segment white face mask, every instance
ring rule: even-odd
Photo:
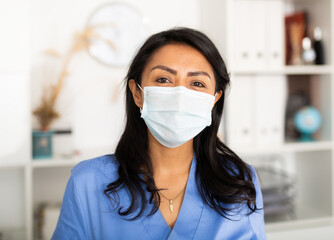
[[[211,126],[211,111],[214,104],[215,96],[209,94],[188,89],[182,86],[176,87],[164,87],[150,86],[148,87],[144,87],[144,100],[143,107],[141,110],[141,118],[143,118],[152,135],[163,145],[170,148],[174,148],[183,144],[193,138],[203,130],[207,126]]]

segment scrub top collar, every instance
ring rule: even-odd
[[[193,239],[200,221],[204,206],[204,202],[202,200],[197,188],[195,175],[196,169],[196,157],[194,153],[192,161],[188,178],[184,197],[176,222],[172,230],[169,225],[168,225],[159,208],[156,213],[151,216],[142,218],[142,222],[144,225],[148,233],[152,239]],[[153,206],[149,203],[149,209]],[[149,198],[149,194],[147,191],[147,195]]]

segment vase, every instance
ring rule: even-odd
[[[53,144],[52,146],[53,131],[51,130],[45,130],[47,131],[41,130],[33,130],[32,136],[33,148],[33,159],[49,159],[53,157]]]

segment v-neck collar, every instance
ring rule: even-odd
[[[172,230],[169,225],[168,225],[159,208],[155,214],[149,217],[143,217],[143,224],[151,238],[152,239],[166,239],[170,240],[177,239],[193,239],[199,223],[201,216],[203,210],[204,204],[199,193],[197,188],[195,175],[196,169],[196,157],[194,153],[191,165],[186,187],[185,193],[179,213],[176,221]],[[152,207],[151,203],[148,208]]]

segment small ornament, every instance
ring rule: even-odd
[[[169,207],[171,212],[173,213],[173,207],[174,209],[173,204],[172,200],[169,200]]]
[[[321,127],[322,119],[320,112],[315,108],[311,106],[306,106],[297,111],[294,117],[294,122],[295,126],[297,129],[301,134],[301,136],[299,140],[303,142],[313,141],[315,140],[312,135]]]

